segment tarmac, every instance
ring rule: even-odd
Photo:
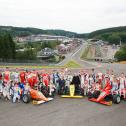
[[[107,106],[100,104],[88,101],[88,99],[86,98],[80,99],[76,99],[60,98],[60,96],[56,96],[54,100],[40,105],[34,105],[31,103],[27,104],[20,102],[22,103],[16,103],[14,104],[8,101],[8,102],[0,99],[0,125],[3,126],[125,126],[126,124],[126,101],[121,101],[121,103],[119,104],[114,104],[111,106]]]

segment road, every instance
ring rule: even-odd
[[[81,45],[71,52],[65,55],[65,59],[59,63],[55,65],[61,66],[64,66],[68,61],[72,60],[74,54],[75,54],[82,48],[83,44]]]
[[[82,52],[86,47],[88,43],[86,41],[81,45],[74,51],[66,55],[66,58],[61,62],[55,65],[65,66],[64,65],[71,60],[74,60],[78,63],[83,67],[90,68],[96,67],[95,64],[97,63],[94,63],[86,61],[80,59],[80,56]]]
[[[21,103],[17,103],[13,104],[13,103],[2,101],[2,103],[0,99],[0,125],[3,126],[125,126],[126,124],[126,118],[125,120],[126,114],[126,102],[123,101],[118,105],[113,104],[112,106],[106,106],[88,101],[87,98],[79,99],[69,99],[59,98],[58,96],[52,101],[38,106],[36,105],[32,105],[31,103],[27,104]]]
[[[84,43],[73,52],[67,55],[67,57],[60,63],[58,65],[62,66],[64,65],[71,60],[74,60],[82,66],[82,68],[87,69],[95,68],[98,72],[99,71],[105,72],[107,68],[108,69],[111,69],[115,71],[115,73],[120,74],[122,72],[126,73],[126,66],[125,64],[111,63],[94,62],[91,61],[81,60],[80,57],[81,54],[86,47],[88,43],[85,41]],[[108,49],[108,53],[107,51],[106,57],[103,58],[112,58],[114,53],[115,53],[116,50],[109,46]]]

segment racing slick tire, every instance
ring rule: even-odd
[[[88,99],[93,98],[93,94],[90,92],[88,92],[87,95]]]
[[[31,100],[31,98],[30,94],[24,94],[24,97],[23,95],[22,99],[24,103],[29,103]]]
[[[121,102],[121,97],[118,95],[113,95],[113,103],[118,104]]]
[[[100,96],[100,91],[94,91],[93,96],[94,98],[98,98],[99,94]]]

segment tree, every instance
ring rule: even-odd
[[[1,35],[0,38],[0,58],[5,59],[11,59],[15,58],[15,42],[14,44],[12,37],[7,33],[5,33]]]
[[[118,51],[117,51],[114,57],[119,61],[125,61],[126,59],[126,46],[124,46]]]
[[[16,53],[16,59],[23,60],[35,60],[36,58],[36,53],[33,49],[29,48],[30,49],[26,49],[22,52],[20,52],[20,51]]]
[[[11,51],[12,56],[11,57],[13,60],[15,57],[16,50],[15,52],[16,49],[16,46],[11,36],[10,35],[9,33],[8,35],[8,39]]]
[[[108,37],[108,41],[112,44],[119,44],[120,40],[121,40],[120,36],[116,35],[117,34],[113,34]]]

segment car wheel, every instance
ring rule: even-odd
[[[100,96],[100,91],[94,91],[93,96],[94,98],[98,98],[99,94]]]
[[[93,95],[90,91],[89,93],[88,91],[87,96],[89,99],[94,97],[93,96]]]
[[[29,103],[31,100],[31,96],[27,94],[25,94],[22,99],[24,103]]]
[[[121,97],[118,95],[113,95],[113,103],[118,104],[121,102]]]

